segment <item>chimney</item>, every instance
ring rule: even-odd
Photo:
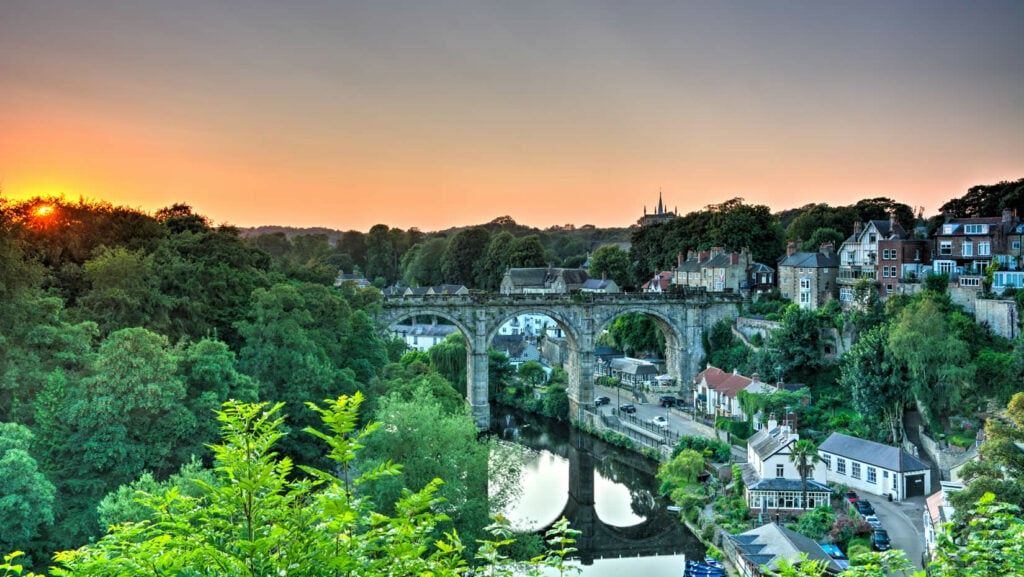
[[[693,260],[696,258],[696,252],[693,250],[688,250],[687,255],[687,259],[688,261]]]
[[[767,429],[770,431],[775,429],[778,427],[778,423],[776,419],[775,420],[774,415],[773,415],[771,416],[770,416],[767,422]]]
[[[819,250],[821,254],[827,256],[831,256],[833,252],[834,246],[832,242],[825,242],[827,243],[822,243]]]
[[[606,281],[607,279],[607,271],[602,271],[602,281]]]
[[[798,243],[794,241],[787,242],[787,256],[791,256],[798,252]]]
[[[707,260],[710,258],[711,254],[707,251],[700,251],[698,255],[698,262],[702,262]]]
[[[751,378],[752,382],[759,382],[759,374],[760,373],[754,372]]]
[[[716,247],[712,247],[711,250],[711,257],[715,257],[724,253],[724,247],[718,246]]]
[[[1004,208],[1002,212],[1002,223],[1007,224],[1012,223],[1014,219],[1015,215],[1015,210],[1010,208]]]
[[[858,221],[854,223],[853,235],[854,234],[855,236],[859,236],[861,232],[862,222]]]
[[[683,262],[683,253],[680,251],[677,255],[677,266],[682,266]]]

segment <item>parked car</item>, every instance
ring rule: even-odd
[[[668,422],[665,416],[657,416],[652,419],[652,423],[656,426],[662,429],[668,429]]]
[[[676,397],[667,395],[662,395],[659,401],[662,407],[666,407],[666,408],[675,406],[678,404],[678,400]]]
[[[594,402],[595,406],[601,406],[610,403],[610,398],[606,396],[599,396],[595,398]]]
[[[854,504],[858,512],[863,516],[875,515],[875,511],[870,501],[866,500],[858,500]]]
[[[631,404],[628,404],[619,406],[619,411],[627,413],[632,414],[636,413],[636,409],[635,405]]]
[[[873,550],[878,551],[886,551],[891,549],[891,543],[890,538],[886,530],[882,529],[876,529],[873,533],[871,544]]]
[[[875,515],[868,515],[864,517],[864,521],[871,525],[875,529],[882,529],[882,523],[879,518]]]
[[[859,498],[857,493],[853,490],[847,490],[845,496],[845,497],[849,503],[853,504],[857,502]]]

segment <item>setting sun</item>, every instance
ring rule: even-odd
[[[51,205],[40,205],[35,209],[34,213],[36,217],[46,217],[50,215],[54,212],[54,207]]]

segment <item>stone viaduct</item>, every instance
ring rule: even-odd
[[[465,336],[467,348],[467,377],[468,399],[475,422],[482,430],[491,427],[488,399],[488,347],[501,326],[517,315],[532,313],[548,315],[566,334],[569,354],[567,364],[571,418],[579,422],[585,419],[585,409],[592,406],[594,396],[595,348],[599,335],[619,316],[636,313],[650,317],[663,332],[666,340],[666,365],[668,374],[686,387],[700,370],[699,364],[704,355],[702,334],[721,319],[735,319],[738,315],[743,298],[737,294],[695,291],[676,294],[625,293],[621,294],[585,293],[562,295],[521,294],[517,295],[485,294],[388,297],[383,300],[380,319],[387,327],[413,316],[437,316],[455,325]]]

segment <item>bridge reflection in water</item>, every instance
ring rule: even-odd
[[[680,523],[677,513],[667,511],[668,500],[658,496],[655,463],[632,452],[609,445],[563,423],[531,415],[514,412],[499,406],[494,408],[491,431],[505,440],[515,442],[535,451],[536,458],[523,472],[523,498],[504,513],[518,529],[543,532],[564,515],[573,528],[582,532],[577,538],[578,557],[584,566],[592,565],[595,560],[625,557],[648,557],[683,554],[690,559],[702,559],[705,552],[703,545]],[[681,575],[683,564],[676,558],[670,575]],[[658,577],[648,572],[646,577]]]

